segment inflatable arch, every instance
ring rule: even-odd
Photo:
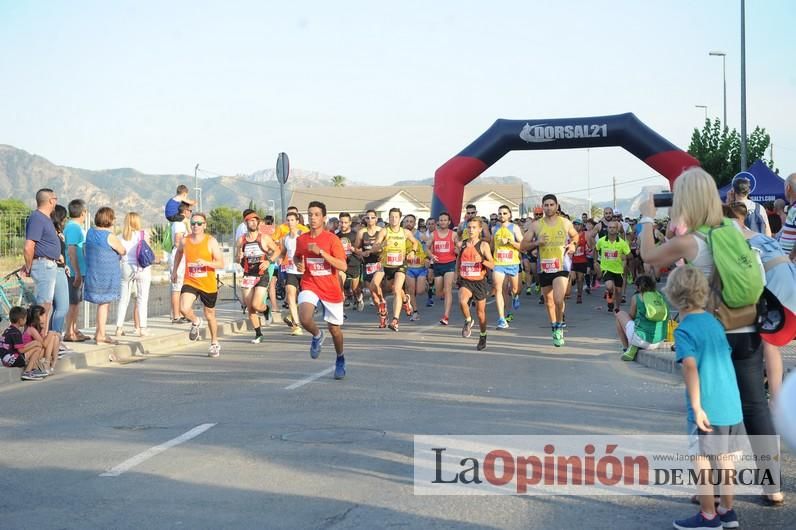
[[[498,120],[485,132],[457,155],[436,170],[435,174],[432,203],[432,216],[436,217],[443,211],[449,212],[455,222],[460,218],[464,187],[507,153],[516,150],[538,150],[620,146],[641,160],[668,179],[671,183],[687,168],[700,165],[697,160],[662,137],[643,123],[632,112],[619,115],[577,118],[538,120]]]

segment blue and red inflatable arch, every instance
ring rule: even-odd
[[[620,146],[641,160],[668,179],[671,184],[685,169],[700,165],[697,160],[662,137],[643,123],[632,112],[618,115],[594,117],[540,120],[511,120],[499,119],[484,133],[457,155],[436,170],[432,202],[432,216],[436,217],[443,211],[449,212],[455,222],[460,219],[464,187],[510,151],[582,148]]]

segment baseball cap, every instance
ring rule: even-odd
[[[760,332],[762,340],[775,346],[784,346],[791,342],[796,336],[796,315],[787,308],[783,306],[780,302],[771,292],[766,289],[764,293],[767,307],[760,328]]]

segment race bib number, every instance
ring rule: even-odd
[[[502,249],[501,250],[497,250],[496,256],[497,260],[502,261],[509,261],[514,259],[514,252],[510,250]]]
[[[393,266],[395,267],[403,265],[404,261],[404,255],[400,252],[388,252],[386,256],[386,262],[388,266]]]
[[[410,267],[415,268],[420,267],[422,266],[422,262],[420,258],[416,255],[413,255],[411,258],[407,256],[407,263]]]
[[[243,276],[241,284],[242,288],[246,289],[250,289],[254,287],[258,283],[259,277],[255,276]]]
[[[449,253],[451,249],[450,248],[450,242],[447,240],[435,240],[433,246],[435,254],[440,254]]]
[[[544,273],[553,273],[561,271],[561,261],[557,258],[552,259],[541,259],[541,271]]]
[[[346,256],[350,256],[352,252],[352,247],[353,249],[351,242],[346,238],[341,240],[343,248],[345,252]]]
[[[187,271],[187,275],[191,278],[202,278],[207,277],[207,266],[199,265],[195,263],[186,264]]]
[[[295,270],[293,261],[290,257],[285,264],[284,262],[279,269],[283,272],[285,272],[289,270],[287,269],[294,270]]]
[[[606,250],[604,253],[604,258],[608,260],[615,260],[619,258],[619,254],[618,250]]]
[[[578,257],[586,255],[585,254],[585,252],[584,247],[579,245],[580,246],[577,246],[575,251],[574,256]]]
[[[316,277],[323,276],[327,276],[332,275],[331,266],[325,259],[321,258],[305,258],[306,270],[309,271],[310,275]]]
[[[375,273],[380,271],[381,269],[381,264],[378,262],[374,263],[367,263],[365,266],[365,273],[369,275],[375,274]]]
[[[468,279],[481,280],[482,262],[461,262],[460,267],[460,272],[461,278]]]

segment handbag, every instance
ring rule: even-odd
[[[136,253],[136,259],[139,267],[146,268],[153,264],[156,260],[154,252],[145,240],[144,232],[142,229],[140,236]]]

